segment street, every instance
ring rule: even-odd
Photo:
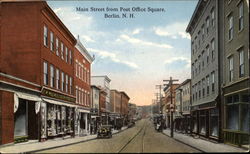
[[[98,139],[72,145],[41,151],[38,152],[45,153],[76,153],[74,152],[81,153],[134,153],[153,152],[151,153],[160,152],[201,152],[191,147],[181,143],[159,132],[156,132],[153,126],[152,122],[147,119],[142,119],[144,120],[137,121],[135,126],[115,135],[110,139]]]

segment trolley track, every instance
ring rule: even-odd
[[[145,132],[147,127],[146,126],[146,121],[144,121],[143,126],[132,138],[123,145],[117,153],[121,153],[121,152],[125,151],[126,148],[131,144],[132,144],[132,141],[137,140],[135,139],[140,136],[138,135],[142,133],[142,139],[141,140],[142,144],[140,153],[143,153],[144,149],[144,140]]]

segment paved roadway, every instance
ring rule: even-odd
[[[164,153],[173,152],[201,152],[191,147],[181,143],[161,133],[155,131],[152,122],[147,119],[144,119],[137,122],[135,126],[115,135],[110,139],[98,139],[72,145],[57,148],[41,151],[38,152],[45,153],[101,153],[141,153],[146,152],[153,153],[160,152]]]

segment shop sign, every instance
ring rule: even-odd
[[[43,89],[42,92],[43,95],[54,98],[63,100],[71,102],[75,102],[75,98],[60,94],[47,89]]]

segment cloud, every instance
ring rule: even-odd
[[[174,57],[169,59],[168,59],[163,62],[166,64],[172,64],[176,62],[185,62],[186,66],[184,67],[189,68],[191,67],[191,59],[186,57]]]
[[[152,46],[160,48],[165,48],[169,49],[174,48],[170,45],[166,44],[160,44],[152,42],[150,42],[142,40],[128,36],[129,35],[122,34],[121,36],[120,34],[120,39],[122,39],[132,44],[138,44],[143,45]]]
[[[128,61],[124,60],[119,60],[121,59],[117,58],[116,54],[112,53],[108,51],[101,50],[90,48],[87,49],[87,50],[94,53],[98,54],[98,57],[99,55],[102,59],[107,58],[108,58],[112,61],[116,63],[124,64],[125,65],[131,68],[138,69],[139,67],[138,65],[133,62]]]
[[[140,28],[136,28],[138,29],[134,29],[132,33],[133,35],[138,34],[143,30]]]
[[[153,27],[153,31],[154,31],[156,35],[161,36],[171,37],[173,39],[177,39],[178,37],[188,39],[190,40],[191,38],[189,34],[185,32],[185,30],[187,26],[188,22],[175,22],[177,23],[173,23],[169,25],[157,27]]]
[[[95,42],[92,38],[86,35],[81,35],[81,39],[82,38],[87,42]]]

